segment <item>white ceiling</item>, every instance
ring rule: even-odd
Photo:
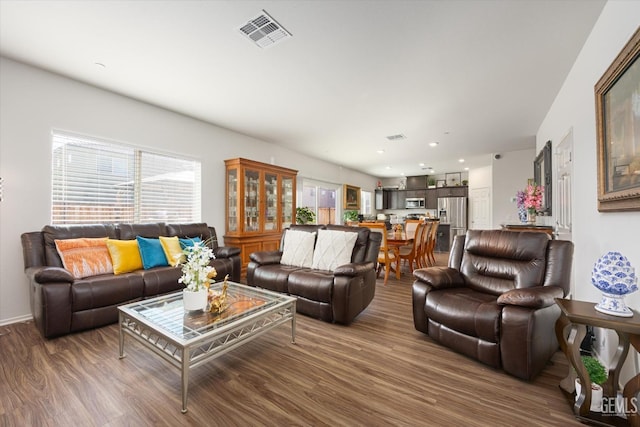
[[[605,0],[323,1],[0,1],[0,54],[48,70],[338,164],[379,177],[430,174],[419,163],[434,167],[436,174],[489,165],[493,153],[535,147],[535,133],[603,7]],[[264,50],[250,43],[237,29],[264,9],[294,36]],[[406,140],[391,142],[385,136],[404,133]],[[440,142],[436,149],[428,146],[434,141]]]

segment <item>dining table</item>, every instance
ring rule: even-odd
[[[399,232],[393,231],[387,232],[387,243],[388,247],[393,249],[394,254],[396,262],[396,278],[399,279],[401,278],[400,265],[400,247],[408,245],[412,245],[414,238],[407,236],[406,232],[403,231]]]

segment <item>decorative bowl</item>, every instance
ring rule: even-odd
[[[624,301],[624,295],[637,291],[637,278],[635,271],[628,259],[619,252],[611,252],[607,253],[598,259],[593,267],[592,276],[592,284],[602,292],[603,296],[600,302],[595,308],[599,311],[608,314],[626,317],[632,317],[633,313],[626,305]]]

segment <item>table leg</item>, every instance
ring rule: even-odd
[[[566,316],[562,312],[555,325],[555,329],[556,337],[562,352],[568,359],[567,344],[567,328],[570,323]],[[570,365],[567,375],[560,383],[560,388],[569,393],[573,393],[575,390],[575,382],[576,374],[574,368],[573,370]]]
[[[121,359],[125,357],[124,350],[124,340],[123,321],[123,317],[122,313],[119,313],[119,358]]]
[[[182,352],[182,368],[181,377],[182,387],[181,385],[182,393],[182,409],[181,411],[183,414],[187,412],[187,396],[188,390],[189,372],[189,368],[190,350],[186,347]]]
[[[640,427],[640,401],[637,396],[640,392],[640,372],[629,380],[624,387],[623,392],[623,398],[626,404],[627,418],[631,427]],[[638,353],[640,353],[640,335],[629,335],[629,341]]]
[[[580,345],[586,334],[586,326],[579,324],[571,324],[569,335],[567,341],[567,356],[571,364],[574,368],[581,383],[581,392],[574,405],[574,412],[576,415],[585,416],[589,414],[591,402],[591,382],[585,367],[581,360],[580,351]]]
[[[295,300],[292,304],[292,309],[291,307],[292,313],[292,321],[291,319],[292,325],[291,323],[292,331],[292,343],[295,344],[296,323],[296,304]]]
[[[619,375],[628,353],[629,345],[629,336],[627,333],[616,331],[618,336],[618,344],[616,352],[611,361],[611,368],[608,373],[607,381],[603,385],[603,396],[608,397],[616,397],[619,389]]]

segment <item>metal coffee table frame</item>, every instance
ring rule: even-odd
[[[296,298],[274,292],[229,282],[228,295],[232,305],[234,298],[256,305],[237,310],[226,310],[232,314],[216,316],[201,312],[195,314],[184,311],[182,303],[182,292],[175,293],[133,303],[118,307],[119,313],[119,359],[125,358],[124,347],[125,335],[129,335],[160,356],[181,371],[182,413],[187,413],[187,397],[189,377],[189,370],[226,353],[286,322],[291,322],[291,342],[295,344],[295,326]]]

